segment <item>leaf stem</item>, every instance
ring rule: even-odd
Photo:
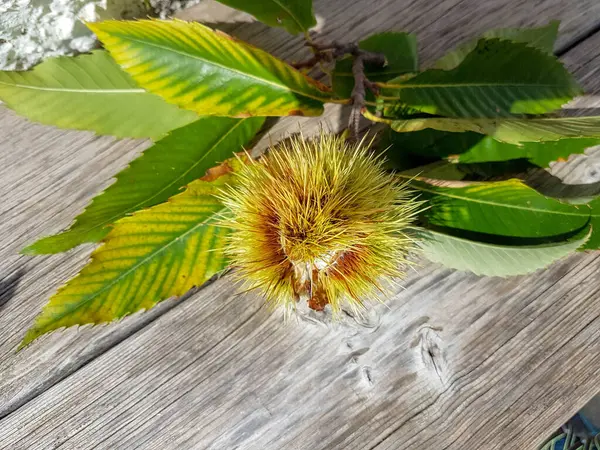
[[[373,122],[383,123],[386,124],[391,125],[393,122],[393,120],[377,116],[373,114],[365,108],[362,108],[361,111],[360,111],[365,118]]]

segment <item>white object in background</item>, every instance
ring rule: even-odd
[[[95,21],[108,18],[123,19],[156,15],[164,18],[183,8],[196,4],[200,0],[150,0],[147,4],[142,0],[0,0],[0,70],[25,70],[51,56],[70,55],[89,51],[98,45],[92,33],[88,30],[82,21]]]

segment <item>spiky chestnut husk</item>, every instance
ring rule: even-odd
[[[322,133],[319,137],[307,141],[301,136],[293,137],[274,146],[259,160],[244,167],[237,175],[236,183],[223,191],[222,199],[228,211],[225,225],[233,229],[226,249],[233,268],[246,289],[258,289],[271,303],[294,308],[299,299],[307,299],[310,308],[321,311],[328,303],[336,314],[345,302],[354,309],[379,291],[386,293],[393,281],[403,276],[407,253],[415,247],[411,234],[411,226],[421,205],[406,185],[384,170],[381,161],[369,151],[370,142],[349,143],[342,137]]]

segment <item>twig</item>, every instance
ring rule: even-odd
[[[347,43],[343,44],[334,41],[329,43],[319,43],[311,40],[307,40],[306,45],[312,48],[314,55],[305,61],[293,64],[294,68],[310,68],[323,62],[330,62],[335,61],[347,55],[351,55],[353,59],[352,72],[354,79],[354,86],[351,94],[352,106],[348,127],[351,133],[351,138],[355,139],[358,137],[360,116],[363,109],[366,103],[366,88],[376,95],[379,93],[379,87],[367,79],[364,68],[365,64],[381,67],[386,66],[386,60],[384,55],[379,53],[370,52],[359,48],[358,43]]]
[[[364,62],[382,67],[387,63],[383,54],[371,52],[360,49],[356,43],[348,43],[342,44],[335,41],[328,43],[320,43],[307,41],[305,45],[311,47],[315,53],[312,57],[304,61],[292,64],[297,68],[304,68],[311,67],[320,62],[331,62],[341,58],[346,55],[350,55],[354,57],[362,55]]]
[[[305,68],[311,68],[313,67],[323,60],[322,56],[324,55],[321,53],[315,53],[312,57],[304,61],[299,62],[290,64],[293,65],[291,66],[299,70]]]
[[[311,68],[318,64],[322,62],[331,62],[333,59],[331,52],[326,52],[316,51],[311,58],[301,62],[293,63],[292,66],[297,69],[307,68]]]
[[[351,138],[354,140],[358,140],[359,126],[361,111],[365,104],[365,100],[366,90],[365,92],[366,77],[364,71],[364,63],[363,56],[359,54],[360,55],[354,56],[352,71],[354,79],[354,86],[351,94],[352,102],[352,110],[349,119],[349,124],[348,126],[351,132]]]
[[[360,117],[365,107],[366,95],[366,87],[374,94],[377,95],[379,90],[376,85],[367,79],[364,69],[365,62],[376,66],[383,67],[386,63],[384,55],[376,53],[368,52],[357,48],[352,55],[354,59],[352,67],[352,71],[354,79],[354,85],[351,96],[352,100],[352,109],[349,120],[349,128],[353,139],[358,140]]]

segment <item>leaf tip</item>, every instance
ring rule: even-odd
[[[39,333],[35,327],[35,326],[28,330],[24,337],[16,349],[15,353],[21,352],[20,351],[27,347],[34,341],[40,337],[43,333]]]
[[[19,251],[19,254],[31,256],[53,254],[64,252],[74,247],[85,242],[74,240],[70,243],[68,240],[63,237],[68,237],[70,233],[65,232],[58,234],[44,237],[30,244]]]
[[[38,255],[40,253],[36,251],[36,246],[37,242],[35,242],[23,248],[17,252],[21,255],[30,256]]]
[[[553,28],[551,29],[556,29],[557,32],[562,21],[555,19],[550,21],[549,21],[547,26]]]

